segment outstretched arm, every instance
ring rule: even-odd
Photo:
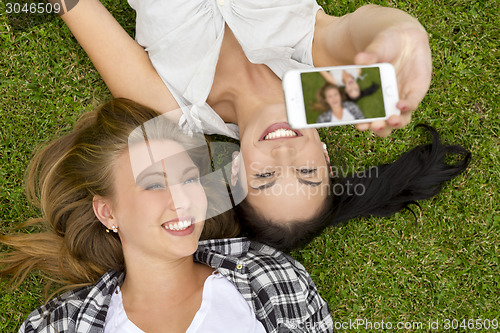
[[[315,66],[326,66],[352,64],[365,65],[374,63],[389,62],[395,66],[398,82],[400,100],[397,105],[401,112],[401,116],[393,116],[386,121],[379,121],[368,124],[361,124],[357,126],[360,130],[372,129],[378,136],[387,136],[393,128],[401,128],[410,122],[412,111],[416,109],[428,90],[430,85],[432,66],[430,49],[426,31],[416,19],[404,12],[396,9],[370,5],[362,7],[350,14],[340,17],[331,17],[320,11],[317,16],[313,47],[313,60]]]
[[[334,76],[329,72],[327,71],[322,71],[320,72],[321,76],[325,79],[325,81],[334,85],[338,86],[338,83]]]
[[[130,99],[161,112],[165,112],[177,109],[178,105],[170,92],[157,73],[150,61],[146,51],[136,42],[131,38],[101,3],[97,0],[80,0],[76,6],[61,16],[82,47],[86,52],[108,87],[114,97],[120,97]]]

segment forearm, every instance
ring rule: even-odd
[[[320,73],[323,78],[324,78],[326,82],[336,85],[338,85],[338,83],[335,78],[330,72],[326,71],[321,71]]]
[[[162,112],[169,111],[178,107],[177,103],[157,73],[150,61],[146,51],[137,43],[133,40],[98,0],[80,0],[78,4],[68,12],[61,16],[82,47],[86,52],[107,85],[114,97],[121,97],[128,98]]]
[[[355,56],[358,52],[363,51],[380,33],[392,28],[413,28],[418,29],[425,33],[425,30],[417,19],[406,13],[401,10],[373,5],[367,5],[360,8],[354,12],[341,17],[331,17],[319,11],[316,23],[315,42],[313,48],[313,56],[315,56],[314,51],[316,51],[316,56],[314,59],[315,66],[339,65],[352,64]]]

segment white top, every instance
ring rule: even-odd
[[[250,308],[245,300],[233,284],[226,279],[222,274],[214,273],[207,278],[204,284],[203,290],[202,303],[199,310],[195,315],[186,333],[200,333],[231,332],[254,333],[265,333],[264,327],[256,318],[254,311]],[[122,295],[118,286],[112,296],[105,322],[104,332],[107,333],[145,333],[128,319],[123,306]]]
[[[343,108],[343,112],[342,117],[341,119],[337,118],[332,112],[332,115],[333,121],[349,121],[357,119],[350,113],[350,112],[347,108]]]
[[[316,13],[321,7],[313,0],[209,0],[187,1],[143,0],[128,0],[130,6],[136,10],[136,39],[147,51],[154,67],[183,110],[183,115],[180,120],[180,125],[200,128],[207,134],[221,134],[238,139],[237,126],[233,124],[227,125],[206,102],[212,86],[223,37],[225,24],[231,29],[249,60],[254,63],[267,65],[281,79],[286,70],[300,68],[310,68],[312,64],[312,43]],[[191,104],[190,108],[183,107]]]

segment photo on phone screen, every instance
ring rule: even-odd
[[[326,71],[316,72],[304,72],[300,74],[303,93],[307,124],[331,123],[358,120],[372,118],[383,118],[386,116],[383,97],[380,71],[378,67],[371,67],[369,68],[360,68],[334,69]]]

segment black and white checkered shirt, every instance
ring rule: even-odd
[[[320,297],[314,284],[303,266],[291,257],[268,246],[242,238],[202,241],[193,259],[214,268],[232,282],[255,312],[257,318],[264,326],[267,332],[333,332],[333,322],[326,302]],[[19,332],[55,333],[86,332],[91,333],[104,332],[105,320],[112,293],[123,281],[124,273],[109,271],[94,285],[67,292],[31,313],[21,327]],[[235,333],[239,328],[235,327]]]

